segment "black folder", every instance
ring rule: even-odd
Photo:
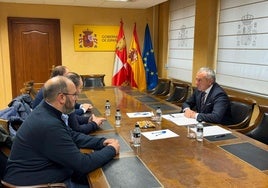
[[[246,142],[245,143],[241,143],[228,145],[226,145],[220,147],[227,151],[245,161],[260,170],[268,170],[268,151],[262,149],[250,143]]]
[[[118,188],[122,187],[133,188],[154,188],[163,187],[160,183],[156,178],[148,169],[137,156],[132,156],[130,157],[125,157],[123,158],[115,159],[107,164],[102,168],[109,184],[111,188]]]

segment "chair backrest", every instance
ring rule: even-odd
[[[9,133],[8,122],[8,120],[0,118],[0,126],[4,128],[5,129],[7,133]]]
[[[35,81],[31,80],[29,81],[28,81],[24,83],[24,87],[20,89],[21,94],[28,94],[30,95],[32,99],[34,99],[37,93],[37,91],[34,87],[34,82]]]
[[[171,94],[167,97],[166,101],[171,102],[176,104],[183,103],[187,98],[189,91],[189,89],[190,85],[185,83],[172,82],[173,86],[173,92],[171,92]]]
[[[254,124],[252,126],[252,130],[246,133],[246,135],[255,139],[266,144],[268,144],[268,106],[262,105],[258,105],[259,109],[259,113],[256,119]]]
[[[250,122],[254,108],[255,104],[256,106],[256,101],[252,99],[248,98],[244,98],[231,95],[227,96],[229,97],[231,105],[231,110],[233,125],[229,125],[228,127],[230,128],[237,129],[244,128],[248,126]]]
[[[5,188],[67,188],[67,186],[63,183],[53,183],[43,184],[28,186],[19,186],[8,183],[2,180],[1,179],[2,187]]]
[[[95,74],[93,75],[81,75],[81,76],[83,80],[83,84],[84,88],[89,88],[104,87],[105,85],[104,80],[104,76],[106,75],[102,74]]]
[[[170,89],[171,81],[170,79],[160,78],[158,80],[158,84],[154,90],[151,94],[154,95],[164,96],[168,94],[169,94]]]
[[[24,87],[20,89],[21,94],[28,94],[30,95],[32,99],[36,99],[35,98],[39,90],[43,87],[44,83],[36,83],[32,80],[28,81],[24,83]]]

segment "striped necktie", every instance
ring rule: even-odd
[[[202,92],[201,97],[201,111],[202,111],[205,105],[206,93],[207,92]]]

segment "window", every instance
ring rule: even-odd
[[[195,0],[170,0],[170,20],[169,37],[168,62],[167,66],[168,70],[168,77],[177,79],[182,80],[188,82],[192,82],[193,53],[194,37],[195,12]]]
[[[258,95],[267,97],[268,93],[268,17],[268,1],[258,0],[239,0],[235,1],[231,0],[221,0],[220,7],[219,29],[218,40],[218,47],[217,68],[216,72],[217,82],[222,85],[235,89],[238,89]]]

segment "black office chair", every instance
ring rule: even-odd
[[[187,98],[189,90],[190,85],[185,83],[174,82],[172,83],[173,85],[173,90],[168,96],[165,100],[172,103],[177,105],[180,106],[181,106],[181,105]]]
[[[95,74],[91,75],[81,75],[81,76],[83,80],[83,84],[84,88],[100,88],[105,86],[104,80],[104,76],[106,75],[103,74]]]
[[[254,139],[264,143],[267,144],[268,144],[268,106],[260,105],[258,105],[259,111],[259,113],[254,123],[246,128],[244,129],[238,129],[237,131],[242,133]]]
[[[229,98],[231,103],[231,112],[233,123],[232,125],[228,125],[228,128],[235,129],[239,129],[248,127],[251,119],[254,108],[256,104],[256,101],[250,98],[244,98],[231,95],[228,95]]]
[[[171,80],[170,79],[160,78],[158,79],[158,83],[155,89],[152,89],[154,90],[150,93],[153,95],[158,96],[156,97],[160,96],[158,97],[163,96],[161,97],[168,95],[170,90],[171,82]]]

